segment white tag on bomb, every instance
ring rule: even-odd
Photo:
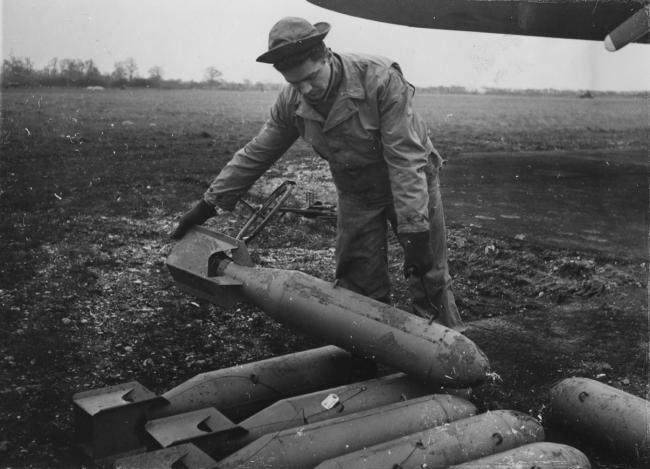
[[[323,407],[327,410],[331,409],[339,403],[339,397],[335,394],[329,394],[321,403],[322,407]]]

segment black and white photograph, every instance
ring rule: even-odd
[[[637,0],[0,0],[0,469],[441,469],[642,469],[650,466],[650,321],[648,285],[650,215],[650,2]]]

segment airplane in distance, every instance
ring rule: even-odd
[[[631,42],[650,43],[650,0],[308,0],[318,6],[345,14],[383,22],[422,28],[442,29],[561,38],[604,41],[605,49],[615,52]]]

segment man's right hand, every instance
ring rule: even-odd
[[[176,228],[171,234],[171,238],[177,240],[181,239],[188,230],[193,226],[202,224],[207,220],[216,214],[216,208],[203,200],[201,200],[189,211],[182,216]]]

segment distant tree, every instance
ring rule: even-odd
[[[69,86],[74,85],[82,85],[85,74],[85,70],[84,61],[77,59],[63,59],[59,62],[60,74],[64,81],[65,85]]]
[[[3,60],[2,71],[2,80],[3,86],[26,86],[34,84],[36,79],[33,63],[29,58],[20,58],[12,56],[8,59]]]
[[[223,74],[219,70],[212,66],[205,69],[204,76],[204,80],[208,85],[213,86],[217,85],[221,82],[220,78]]]
[[[153,66],[148,70],[149,80],[150,81],[152,86],[159,86],[163,79],[164,72],[161,66]]]
[[[52,58],[46,65],[42,70],[36,72],[38,78],[37,79],[39,84],[45,86],[58,86],[63,84],[61,79],[59,75],[58,64],[58,58]]]
[[[129,58],[115,63],[114,66],[114,70],[112,74],[113,79],[119,82],[123,82],[126,81],[131,82],[137,75],[137,66],[135,60],[130,57]]]
[[[149,78],[152,79],[160,80],[162,79],[164,75],[164,71],[162,67],[158,66],[153,66],[148,70]]]
[[[84,62],[84,69],[85,85],[94,85],[98,84],[102,82],[102,76],[99,70],[94,63],[95,62],[91,59]]]
[[[51,78],[57,77],[59,75],[58,66],[58,58],[54,57],[48,63],[43,70],[44,75]]]
[[[114,65],[114,69],[111,75],[112,78],[117,81],[126,81],[127,79],[127,72],[123,62],[116,62]]]
[[[128,80],[131,81],[137,76],[138,68],[134,59],[130,57],[124,60],[127,74]]]

